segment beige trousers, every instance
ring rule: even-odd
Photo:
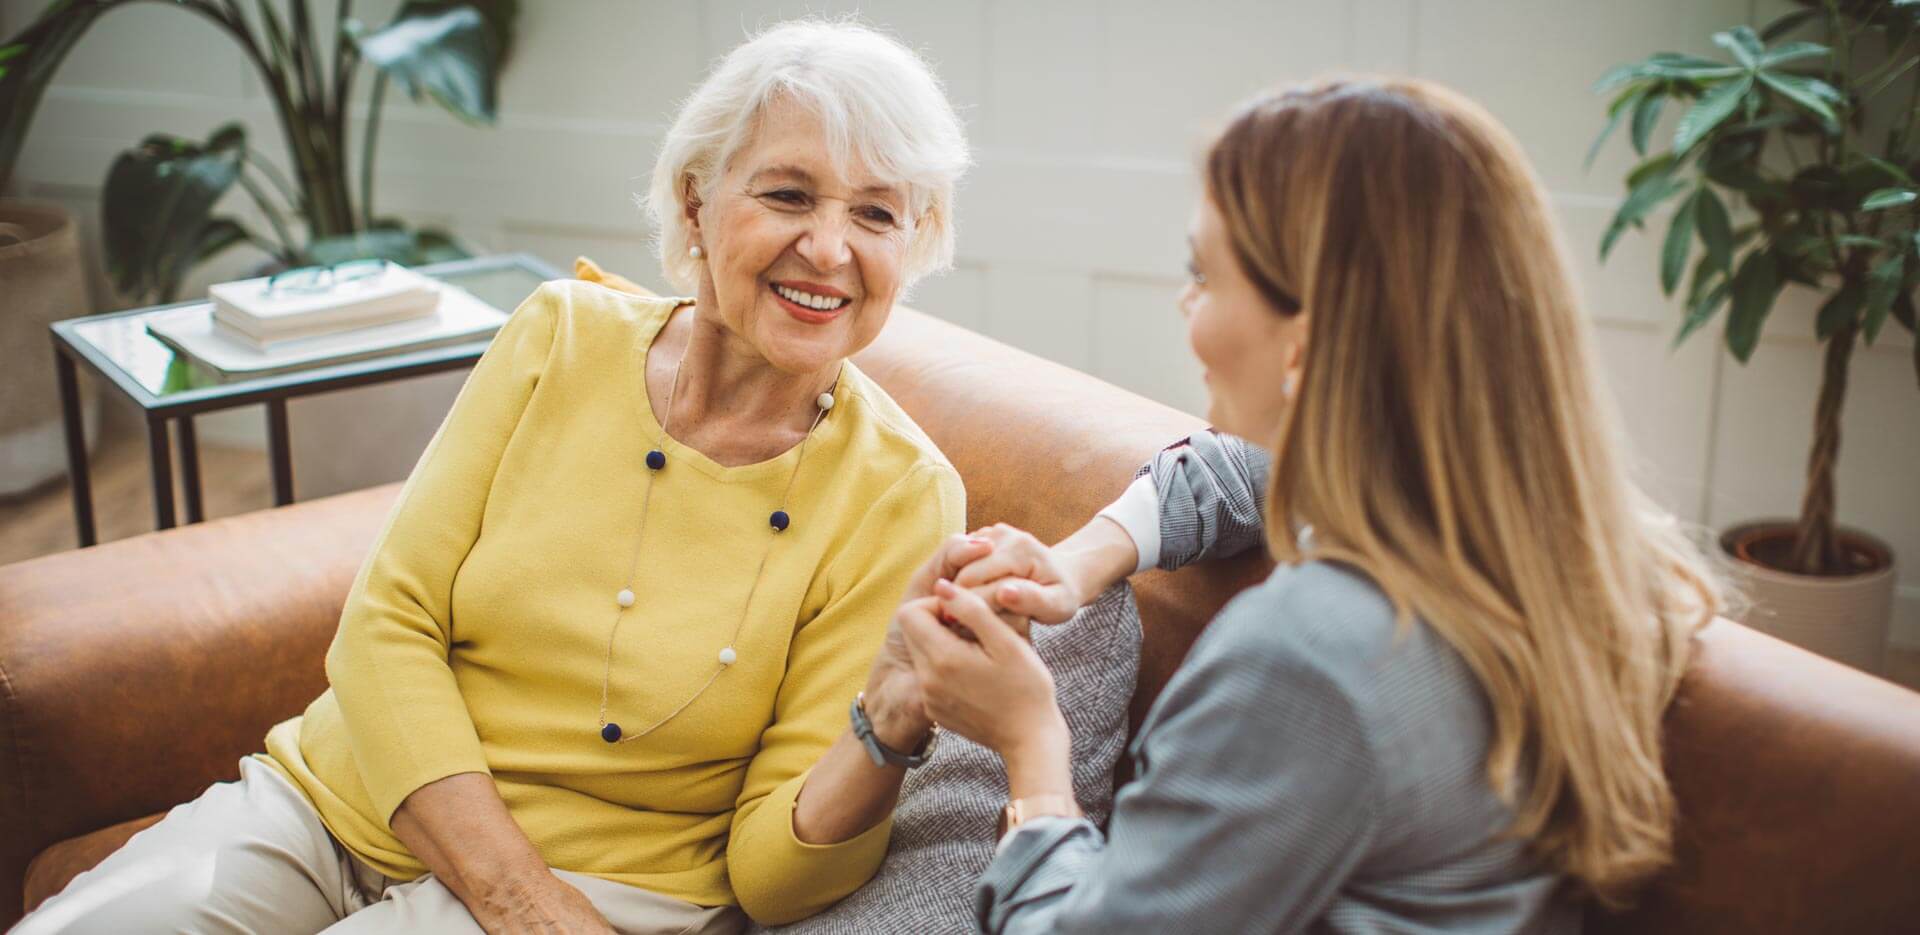
[[[241,761],[241,779],[215,785],[136,836],[97,867],[83,874],[21,922],[12,935],[50,935],[54,933],[329,933],[333,935],[374,935],[378,933],[482,933],[481,929],[454,894],[431,874],[405,883],[384,876],[353,857],[332,838],[304,794],[270,766],[250,757]],[[715,935],[743,931],[746,917],[735,907],[702,907],[633,887],[567,871],[554,873],[583,892],[618,932],[636,935]]]

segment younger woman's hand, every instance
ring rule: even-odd
[[[1048,624],[1065,623],[1110,582],[1089,580],[1094,574],[1077,552],[1064,550],[1072,540],[1051,548],[1026,531],[1003,523],[976,531],[972,536],[989,541],[993,547],[968,563],[951,579],[957,587],[988,595],[991,605],[1012,614]]]
[[[933,598],[905,602],[896,617],[912,659],[925,709],[938,724],[1002,754],[1008,765],[1010,782],[1014,779],[1016,762],[1031,754],[1043,760],[1065,755],[1066,726],[1056,702],[1053,678],[1030,643],[976,594],[943,579],[935,584]],[[942,623],[943,618],[953,621],[953,628]]]

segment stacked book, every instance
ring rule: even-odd
[[[208,302],[157,311],[145,320],[145,330],[177,352],[215,372],[222,379],[265,376],[318,366],[488,339],[509,316],[462,289],[390,263],[371,274],[337,278],[317,277],[290,289],[283,280],[271,286],[267,277],[211,285]]]
[[[297,289],[275,284],[269,277],[216,284],[209,288],[214,330],[236,341],[265,352],[287,342],[431,316],[438,306],[439,294],[435,280],[397,265],[385,264],[372,274],[342,280],[320,279],[317,288]]]

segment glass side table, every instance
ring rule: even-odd
[[[196,414],[260,403],[265,404],[275,506],[293,503],[293,483],[287,417],[287,399],[351,387],[381,383],[471,366],[483,354],[491,338],[253,377],[224,376],[193,362],[145,331],[145,320],[153,315],[205,302],[200,300],[65,320],[51,325],[79,546],[92,546],[96,540],[87,457],[82,431],[77,364],[83,364],[143,411],[146,420],[157,530],[176,526],[168,422],[177,424],[186,523],[202,521],[202,495],[193,418]],[[511,312],[544,281],[563,277],[560,272],[528,254],[517,254],[461,260],[419,267],[416,271],[462,287],[496,308]]]

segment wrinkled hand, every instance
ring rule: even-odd
[[[614,935],[615,930],[582,891],[550,872],[535,874],[488,895],[475,906],[468,907],[476,922],[490,935],[523,935],[559,933],[585,933],[589,935]]]
[[[976,531],[973,535],[991,543],[992,548],[966,564],[952,580],[960,588],[985,595],[993,606],[1013,615],[1048,624],[1066,623],[1092,595],[1086,595],[1074,564],[1029,533],[1004,523]]]
[[[865,705],[878,738],[891,749],[912,750],[932,727],[932,720],[925,711],[922,694],[902,632],[900,619],[897,613],[889,627],[883,644],[873,663],[865,690]],[[993,546],[989,539],[955,534],[949,537],[909,581],[902,604],[932,598],[935,581],[950,578],[966,565],[987,555]]]
[[[1052,676],[1027,639],[975,593],[943,580],[936,582],[934,596],[903,603],[896,619],[911,657],[926,712],[943,727],[1003,754],[1066,730],[1057,705]],[[950,618],[953,628],[942,622]]]

